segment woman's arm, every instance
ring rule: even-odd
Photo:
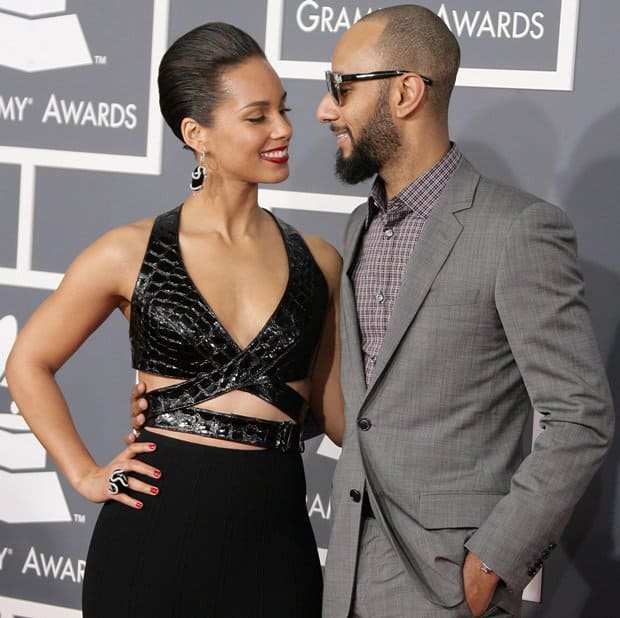
[[[344,406],[340,383],[339,301],[342,260],[337,251],[329,244],[320,238],[304,236],[327,281],[329,289],[329,303],[313,369],[311,379],[310,406],[314,417],[332,441],[341,446],[344,430]]]
[[[140,223],[109,232],[82,253],[69,268],[59,288],[48,297],[33,314],[20,333],[7,361],[6,375],[12,395],[29,426],[77,491],[87,499],[100,503],[111,497],[107,493],[107,479],[112,471],[117,468],[134,471],[155,478],[156,470],[132,458],[139,452],[151,450],[147,443],[133,444],[106,466],[98,467],[77,432],[64,397],[55,379],[55,374],[80,346],[116,307],[127,310],[133,284],[132,274],[137,273],[141,256],[146,242]],[[132,478],[130,488],[149,493],[151,487]],[[124,493],[114,498],[135,507],[137,502]]]

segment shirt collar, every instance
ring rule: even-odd
[[[403,189],[390,200],[386,202],[385,186],[381,177],[377,176],[372,186],[368,200],[368,210],[364,226],[367,228],[375,215],[379,212],[386,214],[390,209],[398,210],[405,208],[420,217],[426,218],[430,213],[440,194],[447,184],[461,161],[462,155],[456,145],[452,143],[450,150],[426,172]]]

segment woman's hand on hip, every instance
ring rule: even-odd
[[[130,398],[130,418],[132,430],[125,438],[125,443],[129,445],[135,442],[146,421],[145,413],[148,408],[148,402],[145,397],[146,390],[146,386],[144,382],[139,382],[133,387]]]
[[[136,458],[137,454],[155,451],[156,446],[153,442],[137,442],[130,445],[104,466],[94,468],[81,478],[75,488],[83,497],[98,504],[112,499],[132,508],[139,509],[143,507],[142,501],[125,493],[129,490],[151,496],[157,495],[159,490],[156,486],[138,479],[132,474],[138,474],[151,479],[159,479],[162,471]]]

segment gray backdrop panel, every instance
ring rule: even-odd
[[[166,210],[185,199],[192,160],[166,128],[161,151],[161,174],[109,172],[103,165],[32,164],[38,153],[17,148],[145,156],[148,128],[148,69],[155,0],[101,2],[73,0],[58,12],[76,15],[94,61],[90,65],[29,73],[8,67],[0,40],[0,331],[0,360],[11,342],[6,316],[14,316],[20,327],[76,255],[107,229]],[[454,92],[451,134],[465,154],[486,174],[533,192],[565,209],[577,227],[588,298],[615,399],[619,401],[620,341],[620,261],[617,254],[620,223],[616,186],[620,161],[620,84],[617,79],[619,2],[606,0],[582,4],[579,11],[573,90],[556,90],[555,86],[486,88],[459,85]],[[618,441],[578,507],[560,546],[544,569],[543,604],[524,603],[524,616],[569,618],[617,615],[620,574],[620,447]],[[73,616],[80,603],[79,569],[99,507],[83,500],[59,477],[69,521],[12,523],[0,520],[0,616]],[[446,16],[454,31],[460,27],[464,68],[551,71],[559,64],[560,14],[577,6],[576,0],[456,0],[452,2],[429,1],[424,4]],[[346,216],[342,209],[334,208],[334,196],[364,196],[370,184],[346,187],[333,176],[335,145],[332,135],[313,118],[316,104],[324,92],[323,82],[303,75],[285,77],[295,131],[291,152],[291,176],[284,184],[266,189],[282,191],[286,199],[275,204],[277,214],[303,229],[326,238],[340,249]],[[127,399],[132,382],[126,322],[116,314],[93,336],[59,374],[79,428],[97,460],[105,460],[122,447],[121,437],[128,428]],[[327,62],[335,41],[355,15],[376,7],[371,2],[283,0],[281,60]],[[163,0],[169,42],[195,25],[212,20],[230,21],[250,32],[261,44],[270,43],[266,28],[268,10],[278,3],[267,1]],[[330,479],[335,463],[321,436],[309,442],[304,456],[308,482],[308,507],[319,547],[326,549],[330,526]],[[52,92],[57,99],[136,106],[135,128],[40,122]],[[12,402],[6,386],[0,386],[0,429],[5,437],[28,433],[23,429],[7,429]],[[0,456],[0,484],[40,470],[13,467],[10,449]],[[27,96],[33,99],[21,120],[10,114],[10,99]],[[19,217],[34,213],[29,233],[18,234]],[[10,599],[30,601],[17,614]],[[47,459],[44,470],[55,475],[55,466]],[[0,0],[0,32],[5,11]],[[3,491],[2,501],[15,498]]]

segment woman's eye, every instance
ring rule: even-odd
[[[280,111],[281,114],[286,114],[292,111],[293,110],[289,107],[284,107],[286,108],[281,108]]]
[[[264,121],[266,117],[263,115],[246,119],[250,122],[255,123],[259,123]]]

